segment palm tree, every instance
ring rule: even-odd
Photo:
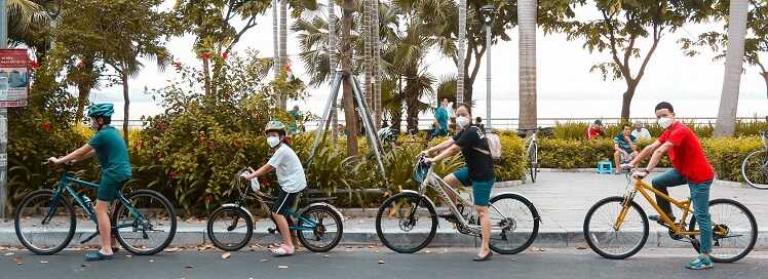
[[[745,47],[746,30],[748,9],[749,0],[731,0],[728,22],[728,47],[726,57],[726,66],[719,110],[715,131],[715,136],[731,136],[734,134],[738,103],[740,80],[743,69],[742,66]]]
[[[458,15],[458,38],[457,45],[458,43],[457,58],[457,67],[458,73],[457,77],[456,100],[457,104],[461,104],[464,103],[464,94],[465,72],[465,64],[464,66],[465,59],[464,55],[466,46],[466,29],[467,5],[466,0],[459,0]]]
[[[536,88],[536,40],[537,0],[519,0],[517,12],[518,14],[518,25],[520,33],[519,40],[519,115],[521,128],[530,129],[537,127],[537,111]]]
[[[286,0],[280,2],[280,20],[279,53],[280,57],[279,59],[280,63],[279,68],[280,71],[285,71],[288,64],[287,45],[287,16],[288,4]],[[286,109],[287,103],[287,97],[281,97],[279,101],[279,107],[282,109]]]

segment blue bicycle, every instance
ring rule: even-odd
[[[61,177],[53,190],[47,189],[35,191],[27,195],[18,206],[15,213],[15,230],[18,238],[23,245],[35,254],[44,255],[54,254],[66,248],[76,234],[76,217],[75,206],[82,208],[86,218],[96,224],[97,220],[91,199],[83,193],[78,193],[74,186],[90,189],[98,189],[99,185],[81,179],[66,165],[60,169]],[[119,191],[111,217],[113,236],[129,252],[139,255],[153,255],[165,249],[173,240],[177,224],[175,211],[170,202],[160,193],[149,190],[138,190],[125,194]],[[79,242],[83,244],[98,236],[97,226],[92,229],[96,231]]]

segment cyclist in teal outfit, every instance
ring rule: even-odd
[[[114,112],[113,105],[109,103],[93,104],[88,111],[88,115],[91,119],[91,124],[96,133],[86,144],[65,156],[60,158],[51,157],[47,160],[53,164],[61,164],[84,160],[96,154],[101,166],[101,172],[96,204],[94,208],[97,220],[101,243],[100,251],[86,253],[86,261],[92,261],[107,260],[113,258],[113,240],[111,236],[111,226],[109,212],[110,203],[116,199],[118,191],[131,177],[131,166],[128,154],[127,146],[120,134],[114,127],[110,126],[111,117]]]

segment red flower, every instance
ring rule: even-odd
[[[210,53],[206,51],[207,52],[202,52],[199,56],[200,58],[204,60],[208,60],[210,57]]]
[[[177,61],[173,62],[173,65],[176,70],[179,71],[182,69],[182,65],[180,61]]]
[[[46,121],[42,123],[41,127],[46,133],[50,133],[52,129],[52,126],[50,122]]]
[[[222,59],[226,60],[228,57],[228,52],[223,52],[221,55]]]
[[[177,173],[174,171],[170,171],[168,175],[168,176],[171,180],[175,180],[177,176]]]
[[[38,62],[35,60],[31,60],[29,63],[29,68],[33,70],[36,70],[39,66]]]

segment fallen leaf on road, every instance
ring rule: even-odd
[[[383,265],[381,264],[385,264],[385,261],[384,260],[380,260],[379,259],[378,264]]]
[[[125,258],[131,258],[134,256],[130,254],[129,254],[125,256],[127,257]]]
[[[9,256],[13,256],[15,254],[12,252],[7,252],[9,253],[5,253],[4,256],[9,257]]]
[[[577,246],[576,249],[579,250],[586,250],[587,248],[588,247],[581,246]]]
[[[20,257],[15,257],[14,260],[17,265],[22,265],[23,263],[22,258]]]
[[[150,263],[154,263],[154,259],[150,259],[149,261]]]
[[[373,245],[370,245],[367,247],[371,249],[375,247]]]
[[[425,253],[427,254],[431,253],[431,250],[426,250]]]
[[[231,257],[231,253],[229,252],[225,252],[227,253],[222,254],[221,258],[225,260],[229,259]]]
[[[189,265],[185,266],[185,269],[191,269],[194,267],[192,266]]]
[[[262,263],[267,262],[270,260],[268,259],[261,259],[260,262]]]
[[[40,263],[43,264],[48,264],[48,261],[44,260],[41,260]]]
[[[536,252],[537,251],[539,252],[543,252],[546,250],[543,248],[537,248]]]
[[[281,265],[277,267],[280,269],[287,269],[288,267],[289,266]]]
[[[167,252],[176,252],[181,251],[184,249],[177,247],[171,247],[173,248],[168,248],[164,250]]]
[[[330,255],[324,254],[326,255],[323,255],[324,258],[330,258]]]

